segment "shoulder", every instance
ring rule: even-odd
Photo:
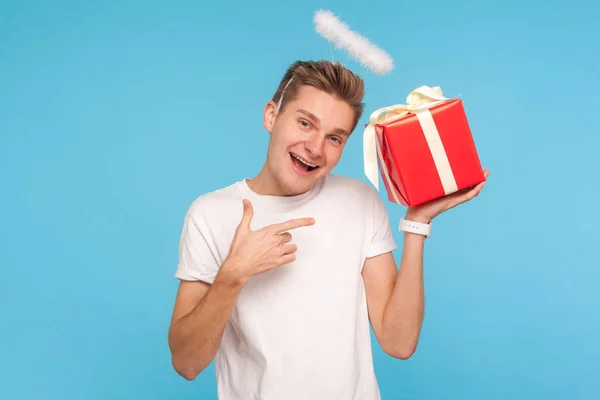
[[[338,206],[339,211],[343,213],[347,216],[353,214],[360,214],[366,218],[378,220],[387,217],[387,208],[381,193],[369,182],[354,178],[331,174],[327,176],[326,185],[329,199]]]
[[[378,191],[370,184],[362,180],[356,178],[333,174],[329,174],[327,177],[326,186],[332,192],[344,197],[349,201],[353,199],[370,203],[379,197]]]
[[[218,218],[225,214],[230,213],[234,209],[241,209],[241,197],[237,187],[240,182],[235,182],[235,183],[219,189],[200,195],[193,200],[189,206],[187,212],[187,216],[197,220],[208,220]]]

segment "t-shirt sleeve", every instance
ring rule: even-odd
[[[216,250],[214,241],[206,224],[199,217],[195,217],[189,209],[185,217],[179,245],[179,259],[175,277],[181,280],[195,281],[198,280],[211,284],[213,283],[219,269],[219,264],[215,256]]]
[[[372,208],[372,235],[370,245],[367,252],[367,256],[368,258],[383,254],[397,249],[397,245],[394,237],[392,231],[388,213],[384,203],[376,190],[369,188]]]

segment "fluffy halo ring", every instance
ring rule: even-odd
[[[344,23],[337,18],[331,11],[320,10],[315,13],[314,20],[315,28],[316,32],[331,42],[333,42],[337,48],[346,50],[352,58],[356,60],[362,65],[377,74],[382,75],[389,73],[393,68],[393,61],[390,55],[372,43],[363,36],[358,33],[353,31]]]

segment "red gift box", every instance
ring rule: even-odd
[[[425,86],[416,89],[409,94],[406,105],[398,105],[379,109],[373,113],[365,131],[364,143],[365,147],[365,172],[373,184],[378,188],[377,170],[381,172],[389,201],[407,206],[416,206],[483,182],[485,178],[461,99],[448,99],[443,96],[439,87],[430,88]]]

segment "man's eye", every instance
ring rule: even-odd
[[[305,121],[301,120],[300,123],[302,126],[307,128],[310,127],[309,123]]]

